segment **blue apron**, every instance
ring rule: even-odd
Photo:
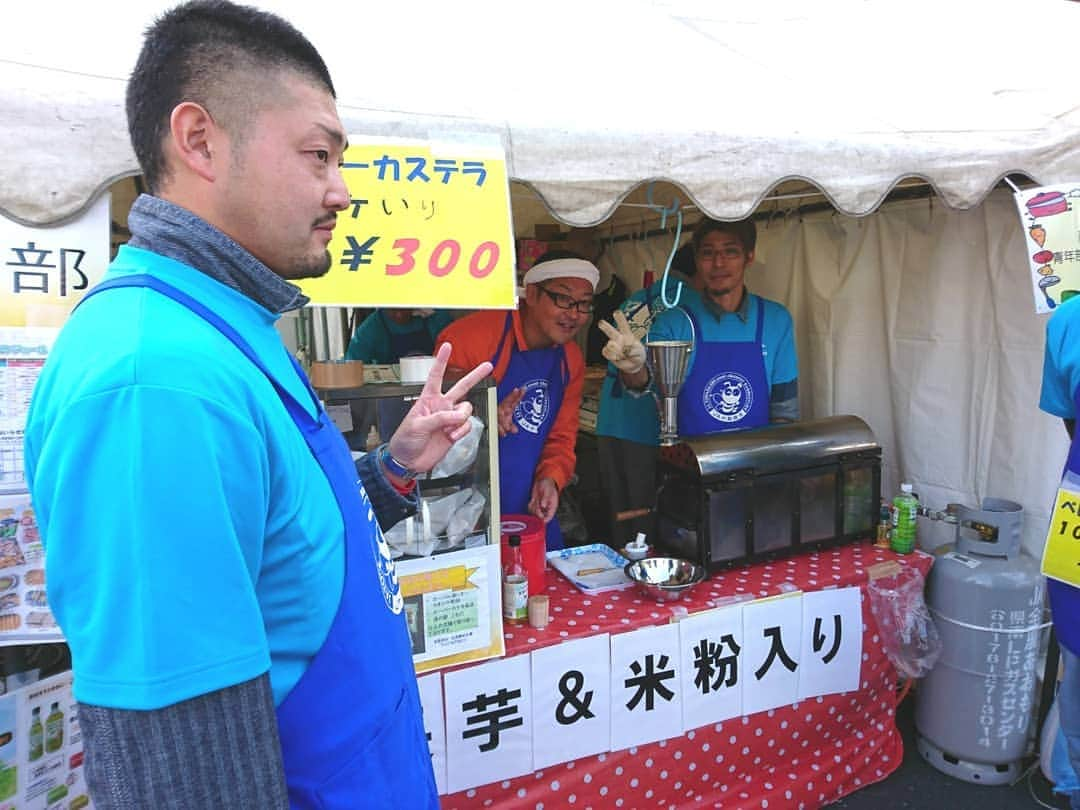
[[[430,334],[426,318],[420,324],[420,329],[404,332],[394,332],[389,321],[382,310],[378,310],[377,314],[389,338],[391,353],[396,361],[403,357],[432,355],[434,347],[434,337]]]
[[[1075,655],[1080,655],[1080,589],[1061,581],[1046,578],[1047,590],[1055,629],[1060,643]],[[1080,478],[1080,433],[1071,443],[1065,466],[1065,472]],[[1074,406],[1080,414],[1080,386],[1073,394]]]
[[[561,406],[569,374],[565,351],[562,346],[524,351],[517,351],[513,325],[512,312],[508,312],[504,330],[492,362],[497,367],[504,346],[510,344],[510,358],[505,372],[497,387],[497,395],[500,402],[515,388],[524,387],[525,392],[512,416],[518,431],[499,439],[500,501],[502,514],[525,514],[531,497],[534,474],[542,453],[545,442]],[[565,544],[557,518],[553,518],[546,527],[546,550],[561,550]]]
[[[680,436],[697,436],[732,430],[750,429],[767,425],[769,420],[769,387],[763,352],[762,340],[764,319],[763,305],[758,301],[755,340],[731,342],[705,340],[700,326],[689,309],[684,310],[693,324],[696,344],[694,348],[693,368],[683,385],[678,400],[678,428]]]
[[[330,484],[344,522],[345,574],[341,598],[327,637],[298,682],[277,709],[277,720],[291,808],[438,808],[439,804],[423,721],[399,585],[390,555],[344,439],[325,413],[296,360],[293,365],[315,403],[318,419],[311,416],[274,377],[242,337],[216,314],[185,293],[152,276],[140,274],[111,279],[96,286],[83,300],[106,290],[121,287],[148,287],[166,296],[203,318],[237,346],[271,382]]]

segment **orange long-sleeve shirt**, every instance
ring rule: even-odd
[[[546,477],[551,478],[561,492],[569,481],[575,469],[576,459],[575,447],[584,376],[584,358],[576,343],[569,343],[565,345],[569,378],[558,413],[546,440],[534,476],[534,481]],[[451,323],[440,334],[435,345],[450,341],[453,349],[449,364],[454,369],[467,370],[494,357],[505,327],[506,311],[491,310],[473,313]],[[527,351],[519,311],[513,311],[513,333],[507,336],[507,343],[514,339],[518,351]],[[510,345],[503,348],[498,364],[492,373],[496,381],[501,382],[509,364]]]

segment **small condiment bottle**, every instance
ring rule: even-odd
[[[521,546],[521,537],[515,534],[510,536],[508,540],[510,551],[509,558],[503,570],[502,584],[503,612],[504,621],[516,624],[525,622],[528,617],[528,574],[523,561]]]

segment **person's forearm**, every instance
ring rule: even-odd
[[[394,487],[377,459],[377,453],[368,452],[355,462],[358,478],[367,493],[377,520],[383,531],[387,531],[403,519],[416,513],[419,505],[419,500],[416,488],[407,494],[403,494]]]
[[[85,754],[86,780],[94,806],[100,810],[140,810],[151,807],[234,808],[254,807],[286,810],[289,806],[274,706],[268,673],[257,678],[160,709],[139,711],[79,704],[78,715]]]
[[[649,384],[649,373],[646,367],[644,367],[631,374],[624,371],[619,372],[620,378],[624,386],[629,390],[642,390]]]

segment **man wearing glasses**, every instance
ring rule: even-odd
[[[457,320],[441,333],[438,343],[449,341],[454,346],[450,365],[461,370],[472,368],[476,357],[492,361],[499,400],[500,501],[502,514],[533,514],[547,523],[547,549],[562,549],[564,541],[555,516],[560,493],[572,477],[576,463],[575,444],[584,373],[583,354],[573,339],[592,318],[594,293],[600,276],[593,264],[567,251],[548,251],[524,276],[525,295],[517,312],[481,311]]]
[[[692,282],[699,295],[680,303],[680,311],[668,310],[655,321],[649,335],[651,340],[695,340],[678,406],[678,431],[682,437],[761,427],[773,422],[795,421],[799,418],[797,381],[798,371],[792,317],[783,305],[750,293],[744,285],[745,271],[755,258],[756,230],[753,221],[721,222],[705,219],[695,229],[692,240],[696,269]],[[605,324],[605,332],[611,338],[603,353],[619,368],[621,381],[630,390],[642,390],[649,384],[649,374],[644,364],[644,348],[627,330],[617,330]]]

